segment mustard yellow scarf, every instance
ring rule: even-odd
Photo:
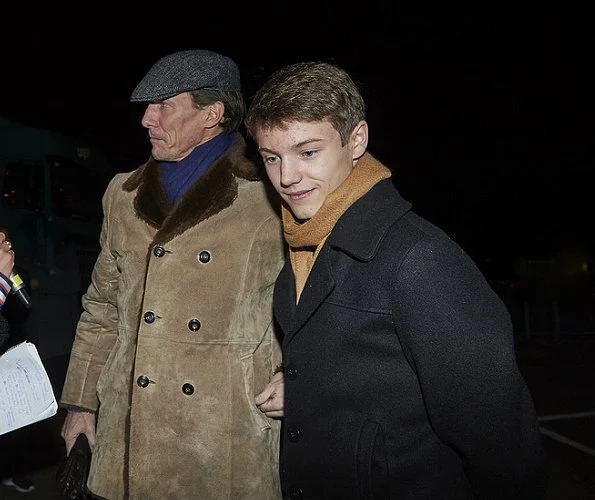
[[[333,191],[329,194],[316,214],[306,222],[298,223],[284,202],[282,206],[282,217],[284,234],[289,247],[289,255],[296,282],[296,293],[298,301],[310,271],[324,243],[338,220],[351,205],[369,191],[375,184],[391,176],[391,171],[367,152],[358,161],[346,179]]]

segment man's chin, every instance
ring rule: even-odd
[[[151,154],[154,160],[157,161],[170,161],[167,157],[161,150],[156,148],[152,148]]]
[[[304,210],[303,207],[294,207],[289,204],[288,203],[289,207],[290,211],[291,211],[296,222],[302,223],[305,222],[310,219],[313,215],[309,210]]]

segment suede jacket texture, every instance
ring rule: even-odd
[[[279,216],[265,183],[258,179],[258,168],[245,157],[246,144],[239,135],[233,147],[213,164],[172,209],[159,182],[158,165],[152,159],[134,172],[115,174],[103,197],[104,220],[100,237],[101,249],[83,304],[60,406],[97,410],[98,424],[88,487],[94,494],[111,500],[184,499],[276,499],[280,497],[278,479],[279,421],[265,417],[254,404],[254,396],[266,386],[281,355],[272,320],[273,284],[282,266],[284,250]]]
[[[531,396],[516,364],[512,326],[508,311],[467,254],[441,230],[411,211],[411,204],[400,196],[390,178],[379,182],[340,217],[318,255],[297,304],[295,278],[287,261],[275,285],[274,310],[282,331],[285,372],[285,398],[280,469],[284,498],[360,500],[483,499],[544,499],[548,468]]]

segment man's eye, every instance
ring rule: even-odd
[[[278,157],[276,156],[267,156],[263,158],[263,161],[268,164],[272,164],[278,161]]]
[[[307,150],[302,153],[303,155],[304,156],[309,158],[310,157],[314,156],[316,154],[316,150]]]

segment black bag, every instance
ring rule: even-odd
[[[86,486],[91,460],[91,449],[85,434],[80,434],[77,438],[69,454],[59,466],[57,472],[56,478],[61,492],[66,500],[87,500],[92,498],[88,491]]]

